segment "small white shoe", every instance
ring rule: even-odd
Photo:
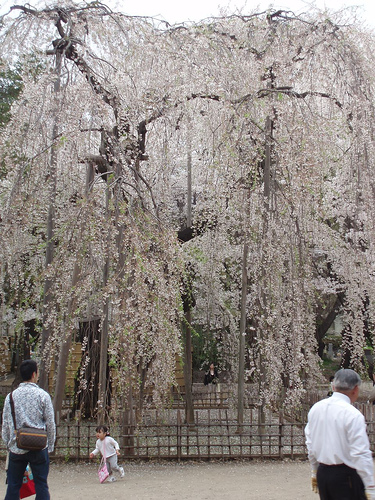
[[[124,469],[123,467],[119,467],[120,471],[120,476],[122,479],[125,475]]]
[[[116,480],[116,478],[114,476],[110,476],[107,480],[107,482],[115,482]]]

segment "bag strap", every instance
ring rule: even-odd
[[[10,396],[10,402],[12,418],[13,418],[14,428],[15,432],[17,430],[16,423],[15,413],[13,397],[11,391]]]
[[[103,452],[104,462],[106,462],[105,446],[105,442],[106,436],[103,441]]]

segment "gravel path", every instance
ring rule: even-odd
[[[310,491],[310,465],[304,461],[254,461],[244,462],[220,462],[144,463],[125,463],[125,478],[113,483],[100,484],[97,477],[95,465],[91,463],[73,464],[51,463],[49,482],[52,500],[184,500],[188,499],[203,500],[291,500],[318,500],[318,496]],[[4,496],[3,490],[5,479],[4,462],[0,462],[0,498]]]

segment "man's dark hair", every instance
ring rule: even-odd
[[[22,381],[28,381],[32,378],[33,374],[34,373],[38,371],[37,364],[35,360],[28,359],[23,361],[20,366],[20,374]]]

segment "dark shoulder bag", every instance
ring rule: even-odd
[[[17,430],[16,423],[14,404],[12,393],[10,393],[10,400],[11,410],[14,426],[16,437],[16,441],[17,447],[24,450],[33,451],[37,451],[41,450],[45,448],[47,444],[47,434],[46,430],[29,427],[23,427]]]

